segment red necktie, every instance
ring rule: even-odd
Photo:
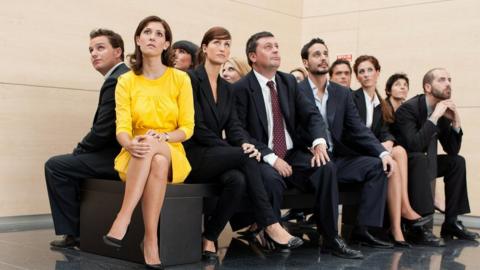
[[[287,151],[285,135],[285,131],[283,121],[283,115],[280,106],[278,95],[273,81],[268,81],[267,84],[270,90],[271,98],[272,111],[273,121],[273,152],[279,157],[283,159],[285,156]]]

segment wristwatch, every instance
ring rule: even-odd
[[[165,141],[168,142],[170,138],[170,137],[168,133],[164,133]]]

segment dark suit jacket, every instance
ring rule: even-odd
[[[109,77],[105,81],[101,87],[98,105],[90,132],[86,135],[73,151],[73,155],[77,155],[88,165],[95,166],[102,159],[111,160],[113,170],[113,160],[120,151],[121,148],[116,139],[116,127],[115,123],[116,119],[115,108],[115,90],[118,77],[129,70],[127,66],[123,63],[114,69]]]
[[[312,145],[314,139],[319,138],[326,138],[325,125],[321,116],[316,109],[297,88],[297,83],[293,75],[281,72],[276,72],[275,79],[281,110],[283,115],[287,130],[292,139],[294,148],[307,150],[306,147]],[[273,153],[272,149],[268,148],[268,126],[265,105],[260,84],[252,71],[233,85],[235,93],[238,116],[244,128],[249,134],[251,138],[249,142],[253,143],[263,156]],[[305,142],[300,137],[296,131],[302,126],[310,136],[310,140]]]
[[[191,80],[193,92],[195,111],[195,124],[194,133],[191,139],[184,143],[186,149],[190,158],[202,158],[202,153],[207,147],[218,146],[231,146],[229,145],[239,146],[243,143],[248,142],[248,134],[243,129],[237,117],[232,86],[218,75],[217,82],[217,104],[215,102],[212,91],[205,68],[202,64],[194,70],[189,70],[188,74]],[[227,140],[222,139],[222,130],[225,130]]]
[[[395,115],[396,120],[393,126],[393,131],[398,143],[404,147],[408,153],[419,152],[426,153],[429,158],[429,169],[432,176],[436,177],[437,138],[439,140],[445,152],[449,155],[457,155],[460,151],[463,132],[461,131],[458,133],[452,128],[450,120],[442,116],[438,121],[436,125],[428,120],[426,101],[426,96],[422,94],[414,97],[407,101],[398,108]]]
[[[390,132],[389,128],[390,128],[388,124],[384,122],[382,115],[382,110],[380,105],[374,108],[372,125],[371,129],[376,137],[380,142],[384,142],[389,140],[395,142],[395,138]],[[361,88],[353,92],[353,99],[363,123],[366,124],[367,113],[366,110],[365,96],[364,92]]]
[[[328,91],[329,94],[327,104],[327,119],[334,146],[334,156],[342,156],[359,155],[347,145],[344,140],[344,135],[350,136],[355,143],[363,150],[362,153],[377,157],[385,150],[373,133],[363,124],[352,98],[352,94],[350,90],[336,83],[330,81]],[[312,89],[307,78],[303,81],[299,83],[299,90],[307,96],[310,103],[316,106]]]

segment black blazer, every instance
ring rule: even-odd
[[[350,136],[355,143],[363,150],[362,153],[373,156],[378,157],[385,149],[371,131],[363,124],[356,107],[353,101],[352,94],[350,90],[330,80],[328,90],[329,94],[327,104],[327,119],[334,146],[334,156],[345,156],[358,155],[344,140],[344,135]],[[307,78],[303,81],[299,83],[299,89],[307,96],[310,103],[316,106],[312,89]]]
[[[211,88],[206,71],[202,64],[194,70],[189,70],[188,73],[191,79],[195,109],[195,123],[194,132],[192,138],[185,142],[184,145],[188,153],[190,158],[202,158],[202,154],[206,147],[219,146],[231,146],[229,145],[239,146],[248,141],[248,134],[243,129],[236,114],[233,90],[230,84],[219,76],[217,78],[217,103],[215,103]],[[227,140],[222,139],[222,130],[225,130]]]
[[[426,152],[431,141],[438,138],[445,152],[450,155],[457,155],[460,151],[463,132],[461,131],[458,133],[452,128],[450,120],[445,117],[441,117],[438,121],[436,127],[431,121],[427,121],[427,110],[425,98],[425,95],[421,94],[414,97],[402,104],[396,112],[395,116],[396,120],[393,126],[393,130],[398,142],[409,152]]]
[[[319,138],[326,138],[326,127],[320,114],[313,105],[309,102],[305,96],[298,91],[297,83],[293,75],[277,71],[275,79],[280,104],[287,130],[292,139],[294,148],[306,150],[306,147],[312,145],[314,139]],[[233,85],[235,93],[238,116],[242,125],[251,137],[250,142],[253,143],[263,156],[273,153],[272,149],[268,148],[268,126],[265,105],[260,84],[252,71]],[[302,126],[310,136],[311,140],[304,142],[296,131]]]
[[[89,132],[76,147],[73,152],[74,155],[78,155],[93,154],[88,156],[84,156],[83,161],[90,165],[95,166],[99,159],[105,159],[112,160],[112,169],[113,167],[113,160],[120,151],[121,147],[116,139],[116,131],[115,96],[115,90],[118,77],[130,69],[123,63],[115,68],[109,77],[104,82],[100,91],[98,106],[94,117],[93,124]]]
[[[388,124],[384,122],[382,115],[382,110],[380,105],[374,108],[372,125],[371,129],[376,137],[380,142],[391,141],[395,142],[395,138],[390,132],[390,128]],[[365,96],[364,92],[361,88],[353,92],[353,96],[354,102],[358,110],[360,117],[365,125],[366,123],[367,114],[366,109]]]
[[[450,120],[445,117],[440,117],[436,125],[427,120],[427,108],[424,93],[414,97],[407,101],[398,108],[395,114],[396,119],[392,129],[397,139],[397,142],[405,148],[408,153],[419,152],[426,153],[429,161],[428,169],[431,177],[435,178],[437,173],[437,140],[439,140],[445,152],[449,155],[456,155],[460,152],[462,138],[463,134],[462,130],[458,133],[452,128]]]

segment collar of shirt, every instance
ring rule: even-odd
[[[108,79],[108,78],[112,73],[115,69],[117,67],[122,64],[124,63],[122,62],[120,62],[114,66],[105,74],[104,78],[105,80]]]
[[[430,116],[433,112],[433,108],[429,105],[428,100],[425,96],[425,101],[427,109],[427,116]]]
[[[373,98],[373,102],[372,100],[367,92],[363,89],[362,89],[364,93],[366,103],[368,104],[372,104],[374,108],[379,105],[380,105],[380,101],[376,93],[375,94]]]
[[[254,74],[256,77],[262,89],[263,88],[267,87],[268,88],[267,84],[269,81],[273,81],[276,88],[275,75],[273,78],[269,79],[264,76],[256,71],[257,70],[253,69]]]
[[[318,99],[317,90],[318,89],[311,79],[308,76],[308,81],[311,88],[313,92],[314,97],[317,99]],[[327,97],[328,99],[328,89],[330,84],[328,80],[327,80],[325,88],[325,92],[324,97]]]

